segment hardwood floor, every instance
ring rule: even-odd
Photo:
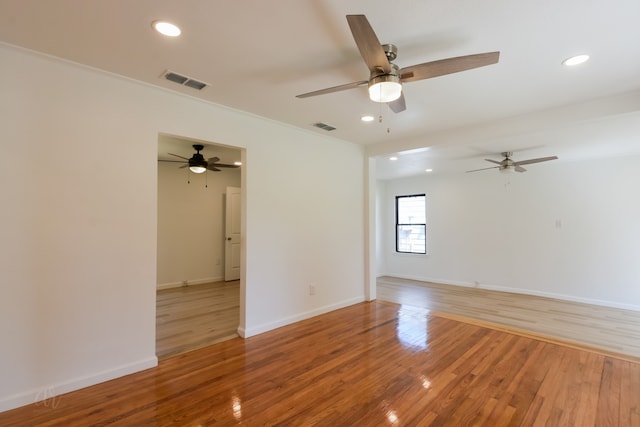
[[[209,283],[184,287],[161,290],[157,291],[156,310],[156,355],[160,358],[164,358],[192,350],[230,338],[237,337],[237,330],[239,323],[239,281]]]
[[[454,319],[471,321],[488,326],[568,345],[572,345],[640,362],[640,312],[572,302],[533,296],[402,279],[385,276],[377,279],[377,297],[383,300],[425,308]]]
[[[243,340],[237,338],[162,360],[158,367],[0,414],[0,426],[34,426],[49,425],[72,426],[104,425],[123,426],[197,426],[241,424],[251,426],[457,426],[470,425],[499,426],[640,426],[640,364],[592,352],[572,348],[438,316],[427,309],[379,301],[357,304]]]

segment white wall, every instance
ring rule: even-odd
[[[252,138],[252,143],[246,152],[247,212],[246,246],[247,256],[246,330],[239,330],[240,334],[250,336],[322,312],[364,300],[364,194],[363,147],[313,136],[299,130],[288,128],[285,139],[278,133],[264,134],[258,139]],[[309,296],[309,287],[312,283],[316,288],[316,295]]]
[[[363,258],[363,151],[361,147],[244,114],[153,87],[0,44],[0,193],[3,197],[0,212],[0,410],[26,404],[50,394],[61,393],[155,365],[155,313],[157,213],[157,140],[159,132],[246,148],[243,167],[245,263],[241,288],[246,305],[240,323],[247,335],[364,299]],[[308,283],[315,282],[318,295],[308,296]]]
[[[527,167],[527,173],[508,175],[493,171],[437,177],[427,175],[383,183],[384,219],[387,231],[383,237],[385,266],[384,274],[444,283],[481,287],[554,297],[597,304],[640,310],[640,220],[640,198],[637,193],[640,180],[640,156],[568,163],[558,161]],[[427,256],[394,254],[394,195],[423,193],[427,194]]]
[[[225,218],[225,206],[224,199],[227,186],[240,187],[240,169],[226,169],[201,175],[191,174],[188,183],[187,174],[177,163],[166,163],[158,162],[158,241],[157,279],[158,287],[162,288],[179,285],[186,279],[189,284],[196,284],[224,280]]]

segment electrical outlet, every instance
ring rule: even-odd
[[[315,284],[310,284],[309,287],[309,295],[313,296],[314,295],[316,294],[316,288]]]

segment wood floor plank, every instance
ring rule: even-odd
[[[598,407],[597,411],[598,415],[599,425],[606,426],[615,426],[619,425],[619,416],[621,411],[619,407],[621,400],[621,374],[615,369],[616,365],[614,360],[609,359],[605,361],[604,367],[602,373],[600,385],[600,395],[598,401]]]
[[[620,409],[620,424],[625,425],[633,425],[640,426],[640,396],[634,393],[640,384],[640,364],[625,363],[621,363],[622,367],[621,372]]]

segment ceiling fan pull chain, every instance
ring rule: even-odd
[[[380,111],[379,122],[382,123],[383,116],[382,115],[382,102],[380,105]],[[387,134],[390,134],[390,127],[387,127],[386,130]],[[388,103],[387,106],[389,105]]]
[[[208,171],[209,170],[205,171],[205,188],[208,188]]]
[[[188,168],[186,168],[188,177],[187,178],[187,183],[190,184],[190,169]]]

